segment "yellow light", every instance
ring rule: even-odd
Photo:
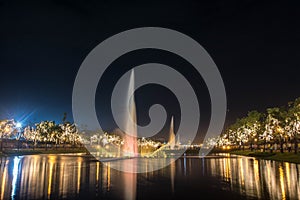
[[[98,182],[99,178],[99,162],[97,162],[96,165],[96,179]]]
[[[2,178],[1,194],[1,199],[4,199],[4,197],[5,191],[4,193],[5,189],[5,186],[7,182],[7,176],[6,178],[7,174],[7,167],[5,167],[4,170]]]
[[[230,149],[230,146],[227,146],[227,149]]]
[[[81,176],[81,169],[82,171],[81,164],[82,164],[80,159],[79,161],[78,159],[78,164],[77,179],[77,186],[76,190],[77,188],[77,194],[80,190]]]
[[[55,159],[55,156],[49,156],[49,174],[48,181],[49,179],[48,183],[48,187],[47,191],[48,197],[49,199],[51,195],[51,193],[52,180],[53,176],[52,178],[53,174],[53,168],[55,161],[56,157]]]
[[[285,181],[284,177],[284,173],[282,165],[281,167],[280,165],[279,170],[280,182],[281,190],[282,200],[285,200],[286,198],[285,188],[284,179]]]
[[[283,132],[283,129],[280,127],[279,128],[278,126],[277,131],[281,133]]]
[[[107,168],[107,190],[109,191],[110,190],[111,180],[111,173],[110,169],[111,171],[110,164],[111,163],[108,163]]]

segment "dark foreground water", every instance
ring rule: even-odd
[[[0,179],[0,199],[152,199],[186,199],[190,197],[194,199],[228,199],[300,199],[300,165],[262,160],[258,160],[251,158],[230,156],[225,154],[217,156],[213,156],[205,158],[191,157],[180,158],[169,166],[157,171],[140,174],[123,173],[115,170],[109,167],[111,163],[102,164],[91,159],[83,155],[37,155],[1,158]],[[163,159],[159,162],[164,162]]]

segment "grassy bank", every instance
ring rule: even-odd
[[[277,152],[269,153],[271,152],[260,152],[246,151],[242,151],[238,150],[240,151],[232,151],[230,152],[231,154],[247,156],[254,157],[258,158],[271,160],[283,162],[287,162],[300,164],[300,153],[296,154],[295,154],[292,152],[287,152],[283,153]]]
[[[45,154],[55,154],[72,153],[85,153],[86,151],[86,149],[84,148],[71,148],[69,149],[47,149],[49,150],[41,149],[34,149],[36,150],[28,149],[20,149],[19,151],[17,150],[6,150],[2,152],[0,152],[0,156],[15,156],[28,155]]]

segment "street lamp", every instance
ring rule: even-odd
[[[21,122],[17,122],[16,124],[17,132],[18,130],[17,141],[17,148],[19,152],[19,145],[20,147],[19,141],[21,136],[21,132],[22,124]]]
[[[21,128],[22,127],[22,123],[21,122],[17,122],[16,125],[17,128]]]

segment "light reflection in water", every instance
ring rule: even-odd
[[[122,185],[124,194],[123,196],[125,200],[129,200],[136,199],[137,175],[136,173],[125,172],[121,172],[121,173],[123,177],[123,181],[124,185]],[[124,169],[127,167],[134,168],[136,165],[136,159],[130,159],[126,162],[122,162],[123,168]],[[130,169],[129,171],[131,171]]]
[[[48,198],[50,198],[51,192],[52,181],[53,175],[53,168],[55,161],[55,157],[53,156],[54,157],[50,157],[49,162],[49,175],[48,180],[49,178],[48,185],[48,191],[47,189]]]
[[[300,176],[299,165],[288,163],[284,163],[241,157],[229,157],[229,156],[205,158],[195,158],[186,157],[176,160],[175,162],[171,161],[171,165],[163,169],[143,174],[125,173],[117,171],[111,168],[114,165],[123,165],[129,167],[135,166],[136,160],[132,159],[118,162],[110,162],[105,165],[83,156],[67,155],[32,155],[34,156],[14,157],[9,157],[1,160],[0,173],[0,199],[6,199],[15,198],[20,199],[24,198],[29,199],[59,199],[63,198],[70,199],[83,199],[93,195],[91,198],[108,199],[155,199],[156,194],[172,195],[179,198],[178,192],[181,188],[185,188],[183,193],[194,192],[189,190],[192,184],[196,189],[199,185],[197,192],[201,193],[201,184],[210,187],[208,183],[212,180],[213,184],[221,182],[225,184],[221,187],[226,193],[231,191],[236,192],[244,196],[248,196],[260,199],[298,199],[300,195]],[[166,162],[166,159],[145,159],[147,169],[151,170],[157,162]]]
[[[172,193],[174,193],[174,188],[175,174],[175,159],[173,159],[171,160],[170,169],[170,173],[171,185]]]
[[[186,165],[186,156],[184,156],[184,175],[186,175],[186,168],[187,170]]]
[[[96,180],[98,183],[99,177],[99,162],[97,162],[96,165]]]
[[[283,169],[281,165],[279,168],[280,179],[281,193],[282,196],[281,199],[284,200],[286,199],[285,188],[284,176],[283,172],[284,174]]]
[[[286,172],[287,186],[288,188],[291,187],[290,180],[291,182],[290,174],[290,170],[289,163],[286,162],[285,165]]]
[[[19,163],[21,158],[17,157],[14,158],[13,167],[13,174],[12,187],[11,198],[13,199],[15,198],[16,190],[17,179],[19,172]]]
[[[111,179],[111,172],[110,163],[108,163],[107,166],[107,191],[111,190],[110,189]]]
[[[260,182],[259,169],[259,163],[257,159],[255,159],[254,162],[254,181],[257,193],[257,197],[260,198],[261,198],[261,192],[260,188],[261,186]]]
[[[260,199],[299,199],[300,195],[300,183],[299,176],[300,178],[299,164],[287,163],[283,163],[267,160],[259,160],[252,158],[241,157],[233,158],[225,158],[207,159],[206,162],[207,172],[214,176],[220,177],[229,184],[230,184],[233,191],[238,191],[240,194],[254,197]]]
[[[3,166],[2,162],[4,162],[4,166],[3,177],[2,176],[1,187],[1,199],[4,199],[5,190],[6,186],[5,188],[7,181],[7,167],[4,167],[6,166],[7,166],[9,162],[8,160],[6,161],[7,160],[3,161],[1,159],[1,172],[2,170],[2,166]]]
[[[77,169],[77,194],[79,192],[80,188],[81,174],[82,166],[81,168],[82,160],[80,159],[78,159],[77,166],[78,166]]]

